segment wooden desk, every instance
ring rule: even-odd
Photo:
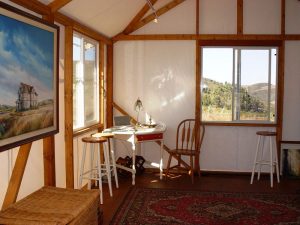
[[[132,168],[125,167],[121,165],[117,164],[116,166],[119,168],[123,169],[132,173],[132,185],[135,185],[135,178],[136,170],[135,166],[136,158],[136,143],[161,141],[160,148],[160,160],[159,164],[160,172],[160,179],[162,179],[163,167],[163,144],[164,146],[163,138],[163,134],[166,130],[166,126],[163,124],[159,124],[154,128],[136,128],[132,126],[119,126],[106,129],[102,132],[107,133],[113,133],[115,139],[126,141],[130,143],[131,143],[132,153]]]

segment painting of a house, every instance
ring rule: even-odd
[[[38,100],[38,95],[34,87],[27,84],[21,82],[19,87],[18,94],[18,98],[16,102],[16,111],[18,112],[27,110],[37,108]]]

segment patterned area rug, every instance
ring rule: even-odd
[[[191,191],[183,190],[161,189],[133,188],[128,194],[116,213],[110,224],[111,225],[195,225],[270,225],[276,224],[284,225],[291,225],[300,224],[300,194],[286,194],[236,193]]]

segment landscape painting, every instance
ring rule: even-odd
[[[287,177],[294,178],[300,178],[300,149],[283,149],[282,162],[282,175]]]
[[[57,106],[58,102],[57,83],[57,66],[58,30],[57,26],[45,23],[40,19],[24,13],[1,2],[0,7],[0,109],[0,149],[1,151],[21,145],[53,134],[58,132],[58,127]]]

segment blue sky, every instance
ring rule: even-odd
[[[34,86],[38,95],[38,101],[54,97],[52,95],[53,83],[53,62],[54,52],[53,33],[42,29],[10,18],[0,14],[0,97],[0,104],[5,104],[15,106],[15,102],[17,98],[17,94],[18,88],[21,82]]]
[[[233,48],[216,48],[212,47],[210,48],[203,48],[203,76],[222,83],[227,82],[232,84],[233,70]],[[241,65],[242,73],[242,85],[250,85],[258,83],[268,83],[268,50],[253,50],[242,50],[242,67]],[[274,84],[276,83],[276,52],[274,48],[271,55],[272,60],[271,69],[271,83]]]

